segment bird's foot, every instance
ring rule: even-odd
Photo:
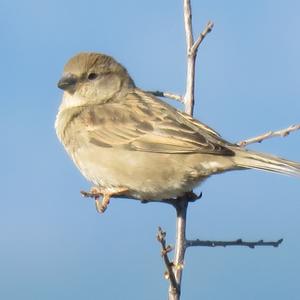
[[[108,206],[110,201],[110,197],[117,196],[121,195],[127,191],[128,191],[128,188],[111,188],[107,189],[98,187],[95,187],[91,188],[90,192],[81,191],[80,193],[85,197],[95,198],[95,203],[96,209],[98,213],[104,213]],[[100,198],[101,196],[102,200],[100,202]]]
[[[188,192],[182,197],[184,197],[190,202],[194,202],[199,199],[202,198],[202,192],[198,195],[196,194],[192,191]]]

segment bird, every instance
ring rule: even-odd
[[[72,57],[65,65],[62,76],[58,82],[58,87],[64,91],[55,122],[55,127],[58,138],[73,161],[84,177],[95,186],[88,192],[81,192],[86,196],[93,197],[96,201],[96,209],[100,213],[105,211],[112,197],[123,197],[137,199],[144,201],[163,201],[169,199],[173,201],[190,192],[210,176],[232,170],[255,169],[295,176],[300,176],[300,163],[288,160],[272,155],[248,150],[224,139],[213,129],[151,94],[137,87],[126,69],[110,55],[94,52],[81,52]]]

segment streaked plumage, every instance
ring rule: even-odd
[[[191,190],[210,175],[230,170],[253,168],[292,175],[300,175],[300,164],[269,155],[245,150],[222,139],[218,133],[204,124],[181,112],[150,94],[138,89],[124,67],[107,55],[96,53],[80,53],[71,59],[65,66],[63,76],[58,85],[65,90],[62,103],[58,112],[55,125],[58,137],[77,166],[86,178],[101,189],[112,191],[117,188],[126,188],[125,196],[146,200],[161,200],[180,196]]]

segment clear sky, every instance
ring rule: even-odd
[[[97,215],[92,200],[83,199],[78,192],[82,189],[88,190],[90,185],[79,173],[57,140],[54,129],[54,120],[62,93],[56,86],[66,60],[80,51],[99,51],[112,55],[126,66],[139,87],[149,90],[156,89],[183,93],[185,84],[185,41],[182,19],[182,1],[167,0],[87,1],[67,0],[35,1],[0,0],[0,26],[1,46],[0,50],[1,112],[0,182],[1,189],[0,212],[0,299],[14,300],[111,299],[166,299],[167,283],[163,278],[164,269],[155,235],[159,225],[168,231],[168,241],[173,244],[175,215],[171,207],[160,204],[143,205],[134,200],[113,200],[105,215]],[[300,2],[295,0],[211,1],[199,1],[193,0],[195,32],[199,32],[210,18],[215,22],[215,28],[200,48],[197,67],[197,100],[195,116],[216,129],[228,140],[236,141],[259,134],[270,129],[279,129],[300,122],[300,17]],[[219,249],[197,248],[188,250],[185,264],[182,299],[245,299],[299,299],[300,249],[300,179],[254,171],[239,171],[211,177],[196,192],[203,191],[203,198],[190,206],[188,217],[188,237],[206,239],[286,239],[279,249],[267,248],[256,249],[234,248]],[[275,139],[250,147],[300,161],[299,132],[284,139]]]

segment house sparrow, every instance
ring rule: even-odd
[[[137,87],[125,68],[111,57],[100,53],[80,53],[68,61],[64,68],[62,77],[58,83],[58,87],[64,90],[62,101],[56,119],[55,125],[57,136],[81,172],[96,187],[84,195],[95,197],[97,210],[102,213],[107,207],[110,197],[119,195],[144,200],[161,200],[179,197],[190,191],[211,175],[227,171],[252,168],[291,175],[300,175],[300,164],[270,155],[247,150],[226,141],[213,129]],[[102,195],[102,203],[98,200]]]

